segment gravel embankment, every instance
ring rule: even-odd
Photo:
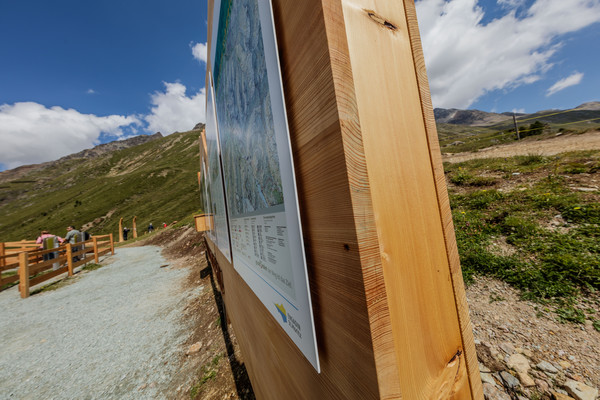
[[[187,277],[187,269],[159,268],[166,263],[157,246],[118,249],[116,255],[105,260],[103,268],[83,274],[73,283],[53,291],[45,292],[21,300],[15,287],[0,293],[0,399],[158,399],[167,397],[167,389],[176,374],[187,331],[181,322],[181,312],[195,291],[182,289],[182,281]]]

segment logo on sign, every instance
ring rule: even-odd
[[[283,323],[287,323],[287,313],[283,305],[284,304],[279,304],[275,303],[276,308],[280,315],[281,315],[283,322]]]

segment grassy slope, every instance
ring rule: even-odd
[[[95,221],[89,231],[93,233],[117,233],[119,217],[124,217],[124,225],[131,227],[133,217],[137,216],[138,232],[143,232],[150,221],[157,227],[163,222],[169,223],[185,218],[198,211],[200,207],[197,174],[199,164],[198,143],[198,130],[173,135],[95,159],[65,161],[51,171],[46,170],[31,174],[17,181],[2,185],[0,194],[0,241],[7,241],[36,238],[42,228],[64,236],[66,225],[80,226]]]
[[[557,304],[560,318],[582,323],[586,317],[596,319],[595,311],[599,305],[587,295],[597,292],[600,288],[600,196],[599,190],[581,191],[578,187],[595,186],[600,168],[600,150],[562,154],[550,157],[536,155],[497,159],[479,159],[445,166],[449,182],[449,189],[458,245],[464,277],[468,284],[476,274],[493,275],[521,289],[524,296],[533,300]]]

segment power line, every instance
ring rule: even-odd
[[[573,124],[581,122],[585,122],[597,120],[600,120],[600,118],[595,118],[591,119],[583,120],[572,122],[557,124],[553,124],[556,125],[564,125]]]
[[[560,126],[565,125],[574,124],[582,122],[587,122],[596,120],[600,120],[600,116],[599,118],[597,118],[582,120],[572,122],[557,124],[552,124],[552,126]],[[519,133],[528,132],[535,130],[537,129],[533,128],[535,129],[527,129],[519,128]]]
[[[568,110],[554,113],[550,114],[543,115],[529,118],[517,121],[518,122],[523,122],[535,119],[537,119],[552,116],[567,113],[577,111],[583,111],[585,110],[572,109],[570,110]]]

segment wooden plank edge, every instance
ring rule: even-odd
[[[10,276],[0,279],[0,285],[9,284],[15,282],[17,282],[19,279],[18,273],[17,275],[14,275]]]
[[[68,272],[68,268],[66,266],[58,269],[49,273],[42,275],[39,276],[30,280],[30,287],[41,283],[60,275],[65,273]]]
[[[367,247],[371,247],[374,241],[377,246],[377,237],[370,189],[366,167],[366,161],[354,85],[353,71],[351,67],[345,20],[343,16],[343,7],[340,1],[333,1],[323,4],[332,71],[336,95],[336,102],[342,140],[345,151],[346,165],[357,238],[357,246],[361,264],[374,355],[379,389],[380,399],[402,399],[400,375],[396,359],[395,346],[392,330],[382,263],[379,251],[367,251]]]
[[[405,0],[404,5],[413,57],[421,101],[422,110],[434,177],[439,209],[446,246],[448,261],[454,292],[455,302],[460,328],[463,348],[472,396],[476,399],[483,399],[483,392],[474,342],[468,307],[460,263],[456,246],[456,242],[452,217],[439,145],[439,141],[433,111],[425,63],[417,20],[415,5],[413,0]]]

